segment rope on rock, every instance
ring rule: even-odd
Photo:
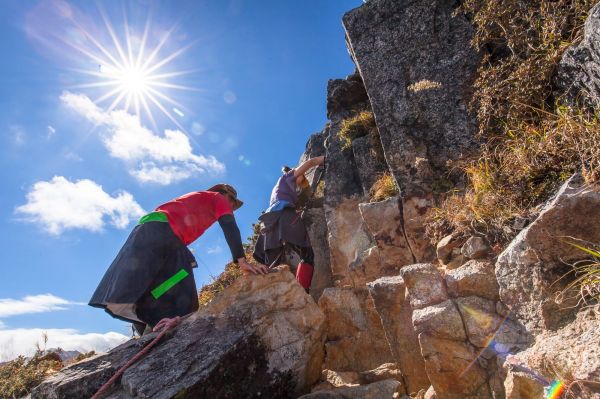
[[[160,331],[160,333],[147,345],[143,348],[113,375],[92,397],[91,399],[100,399],[102,395],[106,393],[109,389],[121,376],[130,366],[151,350],[166,333],[175,327],[181,322],[182,318],[178,316],[173,318],[166,318],[161,320],[153,329],[154,332]]]

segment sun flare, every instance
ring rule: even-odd
[[[182,116],[180,109],[186,109],[168,94],[172,90],[197,90],[192,87],[171,83],[170,80],[195,71],[173,71],[172,63],[190,47],[188,46],[176,50],[165,56],[160,56],[175,29],[171,29],[162,34],[155,47],[149,50],[147,44],[151,28],[149,19],[140,38],[132,34],[125,20],[123,37],[119,38],[108,18],[101,12],[104,23],[110,39],[105,43],[93,36],[82,26],[78,26],[85,36],[89,45],[71,44],[78,50],[96,64],[97,68],[90,70],[78,70],[91,78],[89,82],[73,86],[79,88],[99,88],[104,90],[94,101],[98,105],[106,107],[107,111],[122,109],[133,113],[141,118],[143,113],[156,129],[157,125],[153,111],[157,109],[179,128],[185,131],[169,109],[178,110],[177,115]],[[169,72],[162,71],[168,64],[170,68]]]

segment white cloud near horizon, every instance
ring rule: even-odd
[[[105,111],[99,107],[86,95],[67,92],[62,93],[60,99],[66,106],[96,125],[105,127],[101,138],[110,155],[123,161],[128,165],[129,173],[139,181],[144,183],[151,182],[165,185],[186,179],[198,174],[210,173],[217,174],[224,172],[225,166],[214,157],[194,154],[188,136],[179,130],[165,130],[162,136],[157,135],[143,125],[138,117],[123,110]]]
[[[15,329],[0,329],[0,361],[8,361],[13,359],[20,355],[26,356],[30,356],[34,354],[36,350],[36,343],[44,349],[60,348],[67,351],[74,350],[81,352],[88,352],[93,350],[97,352],[105,352],[127,341],[130,338],[117,332],[97,333],[81,333],[75,329],[50,329],[34,328],[30,329],[20,328]],[[48,340],[44,348],[43,334],[47,334]]]
[[[43,294],[26,296],[22,299],[0,298],[0,317],[7,317],[26,314],[50,312],[52,311],[65,310],[70,306],[75,305],[82,305],[82,303],[70,301],[48,293],[49,294]],[[1,329],[3,324],[0,324]]]
[[[15,213],[23,216],[25,221],[40,225],[44,230],[53,235],[60,235],[63,231],[71,229],[82,229],[94,232],[102,231],[107,223],[119,229],[127,227],[129,223],[146,213],[136,201],[131,194],[125,191],[121,191],[112,196],[105,192],[101,186],[89,179],[70,181],[62,176],[55,176],[49,181],[37,181],[26,195],[27,203],[16,208]]]

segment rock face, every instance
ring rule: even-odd
[[[560,277],[572,270],[569,264],[588,257],[585,253],[565,242],[572,239],[582,239],[588,242],[600,242],[600,225],[596,222],[600,207],[600,193],[596,188],[584,186],[580,175],[575,175],[561,187],[554,199],[547,204],[535,221],[522,231],[500,255],[496,264],[495,272],[500,288],[500,299],[512,309],[512,314],[532,332],[540,332],[546,329],[555,329],[573,317],[573,310],[568,308],[574,304],[569,302],[559,304],[554,301],[554,294],[563,288],[571,280],[567,277],[557,282]]]
[[[318,302],[326,317],[326,340],[325,349],[326,355],[323,367],[330,370],[341,371],[354,371],[359,372],[376,368],[384,363],[394,362],[392,356],[381,321],[370,298],[366,289],[340,288],[327,288]]]
[[[430,384],[425,371],[424,361],[421,355],[417,335],[412,326],[412,309],[406,298],[406,291],[404,280],[399,276],[383,277],[368,284],[369,291],[373,299],[377,312],[381,318],[387,339],[389,343],[395,360],[402,372],[404,383],[407,393],[414,393],[427,388]]]
[[[332,208],[325,206],[325,216],[327,221],[328,237],[330,252],[331,268],[334,281],[339,280],[342,285],[346,285],[359,286],[364,285],[364,277],[363,264],[368,254],[368,249],[372,247],[373,243],[371,238],[366,229],[358,208],[359,200],[350,198],[345,200],[336,207]]]
[[[247,397],[274,397],[285,398],[305,392],[319,377],[322,358],[324,316],[314,302],[297,283],[287,267],[282,267],[279,271],[263,276],[252,276],[239,279],[211,304],[207,312],[197,313],[187,319],[169,337],[152,349],[151,353],[130,367],[109,397],[120,398],[150,397],[155,398],[187,398],[210,397],[230,398]],[[136,340],[131,340],[103,355],[72,365],[34,389],[31,398],[77,398],[90,397],[121,366],[157,334],[153,333]]]
[[[313,278],[310,289],[310,293],[317,302],[323,290],[333,285],[330,258],[330,251],[327,238],[328,233],[323,205],[323,198],[317,198],[313,197],[306,202],[306,209],[302,214],[302,218],[306,226],[309,237],[314,254],[314,271]],[[299,165],[308,159],[319,156],[325,155],[325,141],[327,137],[325,133],[322,132],[311,135],[306,145],[306,148],[299,161]],[[312,187],[316,189],[316,184],[315,179],[322,178],[322,167],[312,169],[305,174]]]
[[[591,10],[585,24],[584,33],[584,38],[581,43],[568,49],[564,54],[562,59],[557,68],[556,83],[564,101],[570,105],[579,105],[586,106],[592,109],[596,108],[600,106],[600,78],[598,71],[600,68],[600,50],[597,45],[600,38],[600,5],[596,5]]]
[[[528,336],[521,326],[505,314],[499,314],[496,301],[476,296],[481,293],[489,297],[498,298],[497,289],[495,285],[490,264],[485,265],[478,261],[472,262],[446,276],[446,281],[452,281],[454,285],[449,285],[448,290],[441,272],[432,264],[419,264],[401,268],[400,273],[407,289],[407,300],[412,310],[412,325],[418,340],[427,376],[438,399],[473,398],[490,398],[503,397],[504,393],[502,374],[497,364],[498,355],[502,356],[523,348],[528,341]]]
[[[446,282],[449,294],[454,297],[475,295],[480,297],[489,299],[494,301],[499,299],[499,288],[494,271],[494,265],[488,261],[471,260],[460,267],[456,269],[451,270],[446,273]]]
[[[314,254],[314,273],[310,288],[310,295],[317,301],[325,288],[333,286],[331,269],[329,249],[327,238],[328,233],[324,211],[322,207],[311,207],[306,210],[303,215],[303,220],[306,224],[309,237]]]
[[[383,201],[372,203],[363,203],[359,205],[360,212],[369,232],[376,242],[380,252],[384,269],[396,271],[403,266],[420,262],[431,261],[435,256],[434,250],[427,237],[423,228],[424,222],[424,215],[430,204],[426,201],[415,202],[398,197],[392,197]],[[385,276],[384,272],[379,276]]]
[[[452,16],[456,3],[439,0],[431,0],[415,2],[404,0],[372,0],[348,13],[342,18],[350,51],[364,82],[378,126],[386,160],[403,194],[408,196],[423,192],[431,192],[436,179],[445,175],[446,162],[474,149],[474,121],[467,111],[473,78],[480,59],[469,44],[474,30],[464,16]]]
[[[391,379],[381,381],[365,385],[360,385],[349,387],[345,387],[324,391],[320,391],[299,397],[301,399],[373,399],[394,398],[398,393],[402,391],[402,384],[398,381]]]
[[[536,337],[534,345],[522,352],[510,357],[510,361],[504,362],[504,367],[509,377],[505,382],[507,397],[512,398],[532,399],[540,397],[539,393],[544,388],[536,374],[540,375],[549,382],[555,379],[562,379],[592,381],[600,381],[600,308],[597,304],[595,307],[581,310],[573,322],[555,332],[547,331]],[[574,392],[576,397],[600,397],[600,386],[581,383],[581,387]],[[512,364],[520,365],[525,367],[513,367]]]

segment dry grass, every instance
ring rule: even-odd
[[[442,87],[442,84],[440,82],[432,81],[424,79],[424,80],[419,81],[408,86],[407,89],[410,91],[414,92],[418,92],[426,90],[436,89]]]
[[[324,198],[325,194],[325,181],[323,178],[318,184],[315,190],[314,194],[314,198]]]
[[[338,135],[342,141],[342,149],[348,149],[352,147],[352,142],[357,138],[365,136],[373,132],[377,132],[377,130],[373,113],[369,111],[362,111],[356,115],[342,121],[342,126]]]
[[[59,356],[54,353],[48,355],[44,355],[39,350],[32,358],[28,359],[20,355],[17,359],[0,365],[0,399],[11,399],[20,398],[30,393],[31,389],[38,385],[47,377],[59,371],[63,366]]]
[[[476,33],[472,43],[477,47],[488,51],[479,68],[472,105],[477,114],[480,136],[485,143],[480,157],[455,166],[463,170],[470,183],[466,190],[450,193],[440,207],[431,212],[428,230],[432,236],[439,236],[450,230],[476,230],[487,233],[491,239],[500,242],[511,238],[515,234],[508,226],[512,218],[527,216],[533,212],[536,206],[548,199],[558,186],[576,170],[583,170],[587,182],[597,182],[600,169],[600,150],[597,145],[600,135],[600,128],[596,116],[561,106],[559,101],[553,97],[552,77],[558,62],[567,47],[579,39],[585,18],[594,2],[586,0],[540,0],[535,2],[511,0],[499,4],[491,0],[466,0],[461,7],[476,24]]]
[[[205,306],[213,300],[217,294],[223,291],[240,277],[242,276],[242,272],[239,266],[235,263],[232,262],[227,264],[224,271],[211,283],[203,286],[198,293],[198,298],[200,306]]]
[[[214,299],[216,295],[223,291],[240,277],[244,274],[243,273],[237,263],[231,262],[225,266],[224,271],[218,276],[213,278],[213,282],[205,285],[198,291],[198,298],[200,306],[205,306]],[[243,244],[247,259],[251,259],[255,244],[260,232],[260,223],[256,223],[252,225],[252,232],[244,244]]]
[[[600,253],[599,246],[577,240],[578,242],[567,241],[568,244],[582,251],[582,254],[590,255],[590,259],[584,260],[573,265],[573,269],[568,273],[562,276],[555,284],[563,280],[571,280],[557,295],[555,299],[558,303],[576,303],[576,306],[593,306],[600,303]]]
[[[370,202],[375,202],[384,200],[393,196],[398,195],[399,191],[397,186],[392,176],[389,172],[386,172],[374,183],[370,191]]]

